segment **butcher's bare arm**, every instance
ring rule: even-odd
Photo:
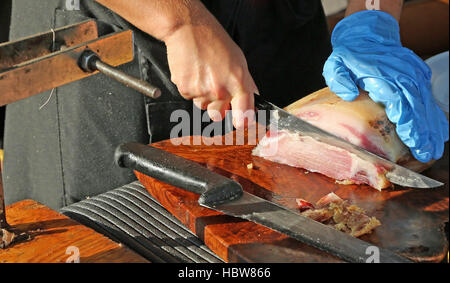
[[[138,28],[163,41],[174,32],[181,27],[185,25],[195,25],[201,22],[205,24],[213,17],[199,0],[154,0],[150,1],[142,0],[96,0],[96,1],[118,14]]]
[[[257,92],[257,88],[249,72],[246,59],[242,51],[230,37],[217,20],[199,0],[95,0],[118,14],[138,28],[152,36],[163,41],[167,47],[167,54],[171,75],[171,80],[176,84],[181,95],[187,99],[192,99],[197,106],[208,111],[211,118],[216,121],[223,120],[226,111],[231,107],[233,112],[234,124],[237,128],[244,126],[246,119],[242,113],[254,109],[254,101],[253,94]],[[246,120],[253,120],[253,117]]]
[[[377,4],[379,3],[379,9],[390,14],[399,21],[402,12],[403,0],[349,0],[346,12],[346,17],[357,12],[368,10],[372,9],[378,6]]]

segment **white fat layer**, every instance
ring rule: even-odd
[[[403,156],[409,152],[394,133],[388,136],[384,137],[376,130],[370,127],[369,126],[369,117],[360,117],[355,118],[355,113],[351,113],[340,111],[335,111],[333,107],[327,107],[326,105],[318,104],[319,105],[306,106],[294,111],[295,115],[300,116],[306,121],[317,127],[322,129],[346,140],[358,146],[363,146],[363,140],[348,129],[345,125],[352,127],[357,132],[366,137],[372,144],[377,146],[381,151],[385,153],[387,158],[394,162],[398,160]],[[308,113],[313,113],[317,115],[308,115]]]

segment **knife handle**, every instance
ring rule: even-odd
[[[193,161],[181,157],[163,150],[151,146],[138,143],[128,143],[120,145],[116,150],[115,155],[115,161],[120,167],[132,169],[171,185],[201,195],[198,201],[202,206],[212,207],[238,198],[243,195],[243,190],[240,184],[230,179],[215,173]]]
[[[254,94],[254,99],[255,107],[259,110],[265,110],[267,111],[274,110],[272,105],[269,102],[262,98],[262,96],[257,94]]]

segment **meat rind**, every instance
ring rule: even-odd
[[[369,151],[392,161],[397,162],[410,153],[408,149],[401,141],[395,131],[395,127],[387,118],[383,106],[371,100],[367,93],[362,92],[356,100],[350,102],[342,100],[327,88],[314,93],[286,107],[285,110],[322,129],[344,139]]]

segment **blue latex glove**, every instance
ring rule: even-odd
[[[368,92],[371,99],[385,106],[387,116],[390,121],[396,124],[396,129],[399,137],[410,149],[416,159],[423,162],[441,158],[444,150],[444,144],[449,138],[449,124],[443,112],[434,101],[431,90],[431,70],[421,59],[410,50],[402,46],[400,39],[399,25],[395,18],[387,13],[379,11],[363,11],[348,16],[335,27],[332,37],[333,52],[325,64],[323,74],[330,89],[343,99],[349,101],[356,99],[359,94],[358,86]]]

